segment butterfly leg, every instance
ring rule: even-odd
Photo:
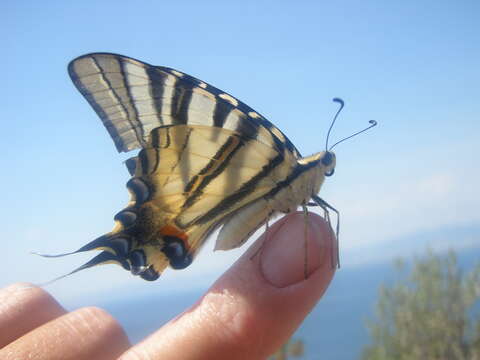
[[[339,240],[340,218],[339,211],[318,196],[316,195],[311,198],[315,201],[313,203],[309,203],[306,205],[315,206],[319,206],[324,210],[325,218],[333,232],[332,225],[329,210],[335,212],[337,219],[335,230],[336,244],[336,253],[334,253],[335,249],[334,251],[332,247],[332,266],[334,263],[334,258],[336,258],[336,264],[338,268],[340,268],[339,245]]]
[[[308,232],[308,209],[306,205],[302,205],[304,216],[304,276],[306,280],[308,277],[308,238],[307,240]]]
[[[265,223],[266,225],[265,236],[262,242],[259,247],[250,258],[250,260],[251,260],[257,256],[257,254],[261,253],[265,244],[268,240],[269,228],[269,218],[268,216]]]

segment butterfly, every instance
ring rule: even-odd
[[[212,86],[201,80],[168,67],[156,66],[125,56],[107,53],[92,53],[75,58],[67,67],[73,83],[97,113],[113,140],[119,153],[139,149],[138,154],[128,159],[126,165],[131,175],[127,185],[131,198],[126,207],[114,216],[115,225],[112,231],[99,237],[72,253],[46,256],[61,256],[92,250],[101,250],[98,255],[69,274],[100,264],[115,263],[146,280],[155,281],[167,266],[178,270],[187,267],[210,234],[220,228],[215,249],[227,250],[239,247],[274,214],[294,211],[300,206],[318,205],[326,211],[335,209],[317,195],[325,177],[334,174],[336,159],[327,142],[326,150],[303,158],[294,145],[279,129],[257,112],[231,95]],[[343,106],[343,100],[333,99],[341,105],[328,132]]]

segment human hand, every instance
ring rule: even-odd
[[[15,284],[0,290],[0,360],[22,359],[49,360],[117,359],[126,360],[180,359],[184,360],[203,359],[252,359],[265,359],[286,342],[324,293],[334,274],[336,257],[335,239],[327,223],[317,215],[309,213],[307,234],[308,278],[304,276],[305,253],[303,213],[294,213],[283,218],[269,229],[268,238],[261,251],[257,252],[265,237],[260,238],[238,260],[207,292],[197,303],[139,343],[131,346],[125,333],[116,320],[104,311],[94,307],[86,307],[68,313],[45,290],[29,284]]]

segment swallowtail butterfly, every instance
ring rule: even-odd
[[[132,177],[126,185],[132,197],[126,208],[115,215],[115,229],[70,254],[93,250],[101,250],[97,256],[73,272],[104,263],[115,263],[148,281],[156,280],[168,265],[178,270],[187,267],[210,233],[221,226],[215,248],[225,250],[238,247],[274,213],[286,213],[296,210],[298,206],[318,205],[328,213],[328,209],[337,211],[317,196],[325,177],[333,174],[336,160],[331,148],[308,157],[302,157],[290,140],[276,127],[253,109],[230,95],[196,78],[170,68],[152,65],[124,56],[106,53],[93,53],[78,57],[69,64],[68,71],[75,85],[100,117],[120,153],[140,149],[137,155],[125,162]]]

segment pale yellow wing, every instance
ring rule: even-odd
[[[289,174],[296,165],[294,157],[287,151],[280,153],[275,149],[260,142],[227,129],[203,126],[179,125],[154,129],[148,144],[139,154],[135,171],[135,178],[146,183],[153,194],[143,194],[139,197],[150,199],[141,206],[150,208],[155,214],[155,227],[160,230],[166,226],[176,228],[188,238],[188,248],[195,253],[210,232],[237,211],[256,201],[266,195],[277,186],[278,182]],[[232,232],[232,243],[237,243],[245,237],[243,232],[236,235]],[[133,202],[137,202],[135,196]]]
[[[228,250],[239,247],[245,243],[251,235],[263,225],[267,221],[269,216],[272,214],[272,210],[269,205],[268,201],[263,198],[259,198],[252,203],[245,206],[233,214],[226,220],[219,233],[215,246],[215,250]]]
[[[286,147],[295,157],[301,157],[295,147],[279,129],[247,105],[229,94],[199,79],[168,67],[154,66],[132,58],[116,54],[106,53],[91,53],[76,58],[69,65],[68,70],[74,84],[98,114],[111,136],[118,151],[129,151],[133,149],[145,147],[151,131],[157,127],[182,124],[211,126],[232,130],[279,149]]]

